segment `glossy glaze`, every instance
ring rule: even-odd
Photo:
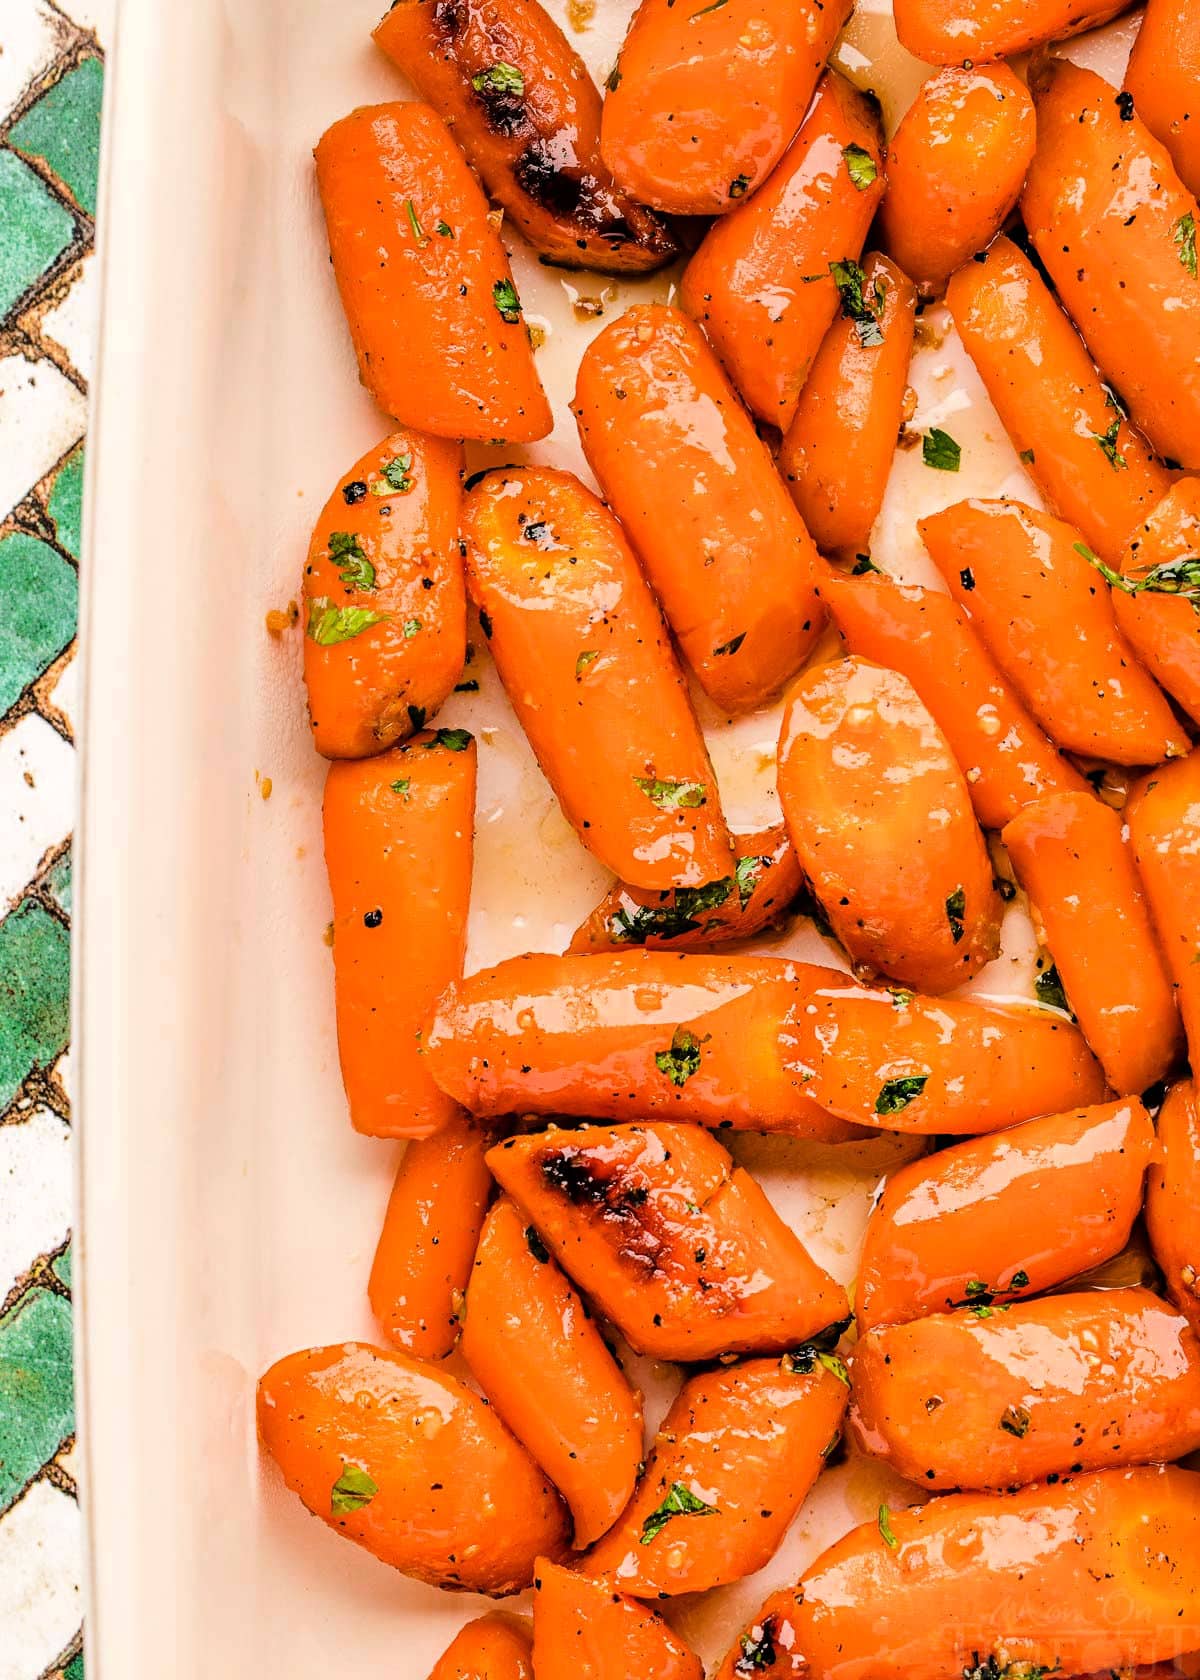
[[[1192,1080],[1182,1080],[1171,1089],[1158,1116],[1159,1159],[1153,1163],[1148,1176],[1145,1213],[1147,1229],[1155,1259],[1161,1269],[1170,1297],[1200,1333],[1200,1124]]]
[[[1146,591],[1133,595],[1114,589],[1112,599],[1119,627],[1147,669],[1196,722],[1200,724],[1200,615],[1190,601],[1159,592]],[[1121,574],[1136,582],[1154,569],[1200,556],[1200,480],[1180,478],[1135,531],[1120,563]]]
[[[1133,789],[1125,811],[1135,858],[1165,959],[1172,978],[1193,1064],[1200,1055],[1200,876],[1195,863],[1200,850],[1200,754],[1193,753],[1179,762],[1154,769]]]
[[[1124,9],[1124,0],[895,0],[896,33],[907,50],[930,64],[955,65],[992,61],[1025,52],[1041,43],[1060,40],[1112,18]]]
[[[534,1650],[537,1680],[622,1680],[653,1676],[655,1680],[704,1680],[700,1661],[652,1609],[600,1582],[539,1559],[534,1598]]]
[[[522,1618],[495,1613],[467,1623],[439,1659],[428,1680],[533,1680],[531,1636],[528,1623]]]
[[[1132,95],[1138,116],[1170,154],[1179,177],[1193,195],[1200,194],[1200,108],[1197,104],[1197,90],[1200,85],[1200,10],[1194,0],[1148,0],[1129,58],[1123,86]]]

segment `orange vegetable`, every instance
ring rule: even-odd
[[[874,104],[835,74],[826,72],[799,133],[765,185],[750,200],[712,226],[684,272],[679,296],[684,310],[701,323],[746,403],[761,418],[786,431],[794,416],[801,387],[839,304],[861,324],[864,337],[874,336],[885,300],[862,292],[857,262],[883,189],[883,146]]]
[[[467,1623],[440,1658],[428,1680],[533,1680],[532,1645],[525,1621],[496,1612]]]
[[[1195,860],[1200,847],[1200,754],[1193,753],[1176,764],[1160,766],[1135,787],[1125,810],[1135,858],[1175,991],[1193,1062],[1200,1054],[1200,877]]]
[[[688,1649],[653,1610],[607,1586],[544,1559],[538,1561],[534,1603],[534,1652],[537,1680],[650,1680],[703,1680],[703,1670],[697,1657]]]
[[[271,1365],[258,1384],[258,1427],[263,1442],[290,1488],[313,1514],[387,1564],[431,1585],[503,1595],[529,1585],[537,1556],[560,1553],[567,1535],[566,1510],[553,1488],[489,1408],[457,1379],[405,1354],[347,1342],[293,1353]]]
[[[1107,21],[1125,9],[1125,0],[895,0],[895,25],[900,41],[909,52],[931,64],[955,65],[992,61],[1024,53],[1043,42],[1058,41]]]
[[[974,499],[957,503],[918,522],[921,537],[956,601],[1037,719],[1061,747],[1124,764],[1148,764],[1187,752],[1188,743],[1165,698],[1139,664],[1117,628],[1110,593],[1103,587],[1076,528],[1015,501]]]
[[[643,1442],[641,1396],[630,1386],[582,1302],[514,1204],[503,1196],[490,1211],[479,1245],[470,1284],[462,1351],[476,1379],[499,1415],[563,1494],[574,1515],[576,1548],[588,1546],[612,1525],[630,1498],[639,1473]]]
[[[317,175],[335,274],[364,383],[382,408],[404,423],[441,436],[527,441],[545,436],[553,421],[535,366],[508,260],[480,186],[440,118],[426,104],[394,103],[358,109],[328,128],[315,150]]]
[[[844,1367],[836,1357],[807,1346],[777,1359],[756,1360],[693,1376],[683,1384],[656,1435],[641,1483],[619,1524],[607,1534],[586,1560],[589,1572],[636,1596],[651,1597],[696,1592],[744,1578],[770,1561],[837,1441],[849,1394]]]
[[[465,499],[462,530],[467,543],[468,582],[503,683],[545,773],[584,844],[624,881],[655,890],[697,886],[729,875],[734,860],[712,767],[660,614],[617,522],[602,503],[569,474],[542,468],[504,469],[491,472]]]
[[[1175,568],[1200,555],[1200,479],[1180,479],[1137,527],[1119,567],[1134,593],[1114,587],[1112,599],[1118,625],[1151,675],[1182,705],[1195,722],[1200,722],[1200,614],[1191,600],[1169,593],[1180,584],[1195,589]]]
[[[417,1027],[443,988],[462,971],[472,864],[476,765],[475,740],[463,729],[424,734],[375,758],[334,763],[327,775],[324,802],[325,856],[333,898],[334,962],[339,1055],[354,1129],[372,1136],[425,1137],[445,1126],[457,1111],[436,1085],[424,1059]]]
[[[602,156],[618,180],[640,201],[677,215],[717,215],[729,210],[760,186],[777,162],[805,114],[820,72],[851,9],[849,0],[796,0],[782,11],[770,0],[743,0],[736,5],[675,4],[675,0],[642,0],[622,47],[604,105],[601,138]]]
[[[911,281],[888,258],[872,252],[863,264],[865,298],[883,297],[877,332],[860,333],[861,321],[839,314],[823,337],[799,397],[798,407],[783,442],[778,461],[796,506],[818,546],[827,552],[868,550],[872,528],[881,506],[901,424],[914,333],[916,297]]]
[[[1121,418],[1075,330],[1029,260],[1007,239],[999,238],[981,262],[967,262],[950,281],[946,296],[956,327],[1006,431],[1050,507],[1079,530],[1090,547],[1114,567],[1135,528],[1171,484],[1137,429]],[[1112,433],[1113,455],[1105,446]],[[1118,455],[1125,467],[1112,464]]]
[[[585,455],[639,556],[687,661],[714,703],[729,711],[743,711],[765,702],[799,669],[825,621],[816,593],[819,558],[775,471],[774,463],[697,326],[678,310],[652,303],[628,309],[591,342],[581,361],[573,406]]]
[[[1200,1228],[1200,1124],[1192,1081],[1183,1079],[1170,1090],[1158,1116],[1159,1159],[1152,1164],[1147,1182],[1146,1223],[1154,1256],[1163,1273],[1168,1294],[1200,1334]]]
[[[591,1126],[512,1138],[488,1153],[489,1166],[567,1272],[636,1349],[660,1359],[699,1361],[727,1353],[779,1351],[804,1342],[846,1316],[846,1293],[814,1261],[773,1209],[757,1183],[710,1136],[699,1128],[662,1123],[638,1126]]]
[[[1195,103],[1200,75],[1200,11],[1193,0],[1148,0],[1125,72],[1124,87],[1133,98],[1136,113],[1171,156],[1176,172],[1191,193],[1200,195],[1200,110]]]
[[[861,1332],[965,1304],[987,1305],[1042,1291],[1107,1261],[1124,1248],[1141,1205],[1143,1178],[1154,1148],[1155,1130],[1142,1104],[1135,1098],[1028,1121],[1007,1131],[968,1140],[903,1166],[888,1178],[868,1221],[855,1296],[856,1317]]]
[[[1141,1092],[1165,1075],[1182,1049],[1182,1034],[1174,997],[1120,817],[1089,793],[1059,794],[1029,805],[1003,832],[1004,845],[1041,923],[1067,999],[1114,1092]]]
[[[778,788],[784,815],[803,870],[840,941],[856,963],[935,993],[967,980],[999,951],[999,909],[991,863],[971,806],[968,786],[944,738],[906,678],[863,660],[849,659],[807,671],[790,689],[779,741]]]

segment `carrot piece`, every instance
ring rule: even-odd
[[[581,1549],[602,1536],[624,1509],[638,1478],[643,1444],[641,1396],[631,1388],[579,1297],[512,1202],[503,1196],[487,1216],[471,1278],[462,1347],[467,1363],[498,1414],[567,1500],[575,1521],[574,1545]]]
[[[916,586],[901,586],[878,574],[848,578],[829,570],[820,591],[852,653],[896,671],[907,678],[945,736],[964,776],[980,824],[998,830],[1032,800],[1056,792],[1084,791],[1085,783],[1042,733],[957,606],[946,595]]]
[[[844,1367],[836,1357],[807,1346],[776,1359],[757,1360],[696,1375],[684,1383],[656,1435],[642,1480],[626,1512],[585,1561],[589,1572],[638,1597],[657,1597],[700,1591],[742,1579],[770,1561],[837,1441],[849,1394]]]
[[[906,1165],[889,1177],[868,1221],[854,1301],[860,1332],[965,1304],[987,1306],[1047,1289],[1106,1261],[1124,1248],[1141,1205],[1143,1179],[1155,1145],[1154,1128],[1143,1105],[1135,1098],[1038,1118],[993,1135],[968,1140]]]
[[[1200,280],[1197,276],[1197,202],[1180,181],[1165,150],[1134,113],[1128,118],[1110,84],[1092,72],[1060,59],[1041,66],[1033,84],[1037,113],[1037,147],[1022,197],[1022,214],[1038,253],[1098,365],[1115,383],[1133,418],[1159,453],[1191,469],[1200,468]],[[1121,422],[1117,409],[1110,431]]]
[[[1090,547],[1114,567],[1134,529],[1171,486],[1169,478],[1135,428],[1125,421],[1114,435],[1114,452],[1126,464],[1115,468],[1103,442],[1120,416],[1076,331],[1028,259],[1007,238],[995,240],[982,262],[969,261],[951,278],[946,296],[956,327],[1006,431],[1050,507],[1079,530]]]
[[[1165,1075],[1182,1049],[1182,1032],[1170,979],[1161,955],[1134,862],[1118,814],[1087,793],[1065,793],[1030,804],[1002,833],[1005,847],[1036,912],[1071,1007],[1113,1090],[1120,1094],[1141,1092]]]
[[[822,340],[800,394],[796,414],[784,438],[778,461],[794,502],[818,547],[827,552],[869,549],[871,530],[880,511],[900,429],[915,325],[916,292],[910,280],[888,258],[872,252],[863,263],[863,297],[883,300],[876,331],[861,332],[862,321],[842,314],[834,320]]]
[[[664,1123],[640,1126],[594,1126],[511,1138],[488,1153],[489,1166],[566,1271],[637,1350],[661,1359],[700,1361],[725,1353],[779,1351],[804,1342],[846,1316],[844,1290],[815,1263],[748,1173],[734,1166],[725,1149],[699,1128]]]
[[[585,455],[640,558],[688,663],[714,703],[729,711],[742,711],[765,702],[799,669],[825,622],[816,591],[819,562],[815,548],[776,473],[773,461],[698,327],[679,311],[657,303],[630,308],[590,343],[581,361],[573,406]]]
[[[528,441],[547,435],[553,419],[536,370],[508,260],[482,190],[440,118],[426,104],[394,103],[358,109],[329,127],[316,148],[317,183],[323,205],[334,269],[363,381],[381,407],[402,422],[439,436]]]
[[[260,1436],[288,1486],[315,1516],[389,1565],[430,1585],[504,1595],[529,1585],[537,1556],[562,1552],[568,1530],[566,1507],[526,1453],[478,1396],[451,1375],[399,1352],[346,1342],[294,1352],[275,1362],[259,1381],[257,1414]]]
[[[1159,1159],[1153,1163],[1148,1176],[1145,1215],[1152,1251],[1165,1279],[1168,1294],[1200,1334],[1200,1228],[1200,1124],[1192,1080],[1182,1080],[1171,1089],[1158,1115]]]
[[[654,890],[698,886],[730,875],[733,858],[712,767],[660,614],[617,522],[600,501],[570,474],[543,468],[504,469],[491,472],[465,499],[462,529],[467,543],[468,583],[505,688],[545,773],[582,841],[623,880]]]
[[[1132,839],[1135,859],[1172,980],[1193,1063],[1200,1057],[1200,881],[1194,861],[1200,846],[1200,754],[1192,754],[1175,764],[1160,766],[1135,786],[1124,813]]]
[[[895,0],[895,25],[900,41],[909,52],[931,64],[952,65],[989,62],[1023,53],[1044,42],[1058,41],[1101,24],[1125,10],[1125,0],[967,0]]]
[[[439,1659],[428,1680],[533,1680],[531,1638],[525,1620],[499,1613],[492,1613],[466,1624]]]
[[[640,201],[676,215],[717,215],[730,210],[765,181],[806,113],[819,75],[851,8],[850,0],[800,0],[781,11],[774,0],[742,0],[736,5],[675,4],[675,0],[641,0],[608,83],[601,130],[601,154],[617,179]]]
[[[534,1657],[537,1680],[630,1680],[634,1677],[651,1677],[655,1680],[704,1680],[700,1662],[653,1610],[607,1585],[543,1559],[538,1562],[535,1581],[534,1616]]]
[[[466,1115],[456,1115],[434,1136],[412,1141],[405,1150],[393,1186],[369,1278],[368,1297],[381,1329],[392,1343],[419,1358],[440,1359],[451,1353],[459,1338],[463,1301],[493,1182],[485,1158],[490,1139]]]
[[[1177,173],[1192,195],[1200,195],[1200,109],[1196,108],[1197,87],[1200,82],[1200,12],[1194,0],[1148,0],[1128,61],[1123,87],[1132,96],[1136,113],[1170,154]]]
[[[1163,694],[1139,664],[1118,629],[1110,595],[1102,586],[1076,528],[1015,501],[973,499],[955,504],[917,522],[922,540],[955,599],[1036,718],[1061,747],[1124,764],[1148,764],[1187,752],[1189,744]]]
[[[333,948],[339,1053],[353,1127],[371,1136],[425,1137],[445,1126],[457,1110],[436,1085],[423,1057],[419,1024],[444,987],[462,972],[472,866],[476,765],[475,740],[464,730],[447,730],[423,734],[372,759],[339,761],[329,768],[324,797],[325,858],[333,897]]]
[[[491,198],[501,205],[530,244],[552,263],[613,273],[640,273],[659,267],[676,253],[675,241],[661,221],[617,185],[599,154],[601,98],[582,60],[539,0],[475,0],[466,8],[439,6],[427,0],[398,0],[375,29],[374,40],[449,125]]]
[[[1118,625],[1152,676],[1181,704],[1195,722],[1200,722],[1200,613],[1195,609],[1197,558],[1200,554],[1200,480],[1182,478],[1160,501],[1134,533],[1121,561],[1121,575],[1128,581],[1128,591],[1115,585],[1112,598]],[[1191,590],[1191,599],[1172,598],[1171,590]]]
[[[860,325],[864,337],[874,337],[885,300],[864,292],[857,262],[884,187],[882,138],[875,106],[835,73],[826,72],[799,133],[765,185],[749,201],[714,224],[684,271],[679,295],[683,309],[703,326],[741,395],[756,415],[786,431],[794,416],[801,387],[838,306]]]
[[[906,678],[863,660],[849,659],[806,672],[789,691],[779,742],[778,789],[784,815],[803,870],[840,941],[857,963],[932,992],[944,991],[968,979],[999,952],[999,907],[990,860],[971,806],[968,786],[944,738]]]

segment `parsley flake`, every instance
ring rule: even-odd
[[[328,542],[328,551],[331,562],[338,565],[340,581],[349,589],[369,590],[375,587],[376,570],[364,552],[356,535],[346,532],[331,532]]]
[[[1035,993],[1038,1003],[1071,1014],[1070,1008],[1060,976],[1055,965],[1051,965],[1036,975],[1034,986]]]
[[[891,1078],[882,1085],[877,1095],[874,1106],[875,1113],[879,1115],[890,1115],[900,1112],[920,1096],[927,1082],[928,1074]]]
[[[741,1649],[734,1665],[734,1674],[740,1676],[750,1675],[775,1666],[777,1659],[774,1637],[777,1630],[777,1618],[773,1615],[767,1615],[761,1624],[756,1624],[749,1633],[741,1635],[740,1641]]]
[[[463,752],[473,740],[472,734],[465,729],[439,728],[429,741],[425,743],[427,748],[441,746],[455,752]]]
[[[732,878],[727,877],[696,888],[678,888],[672,894],[662,893],[660,904],[640,905],[629,899],[616,910],[609,925],[610,937],[622,943],[643,944],[650,937],[668,939],[698,930],[704,925],[698,918],[705,912],[719,908],[728,900],[733,886]]]
[[[1172,227],[1172,237],[1178,249],[1178,260],[1193,278],[1197,277],[1198,266],[1197,261],[1196,230],[1194,212],[1188,211],[1178,218]]]
[[[858,191],[864,191],[876,181],[878,174],[876,162],[868,151],[855,143],[851,143],[843,148],[843,154],[851,182]]]
[[[487,69],[472,77],[471,84],[475,92],[482,93],[490,93],[522,97],[525,91],[524,76],[520,69],[504,61],[500,61]]]
[[[393,458],[383,466],[380,479],[376,480],[371,487],[372,494],[381,498],[387,496],[391,493],[406,494],[413,488],[414,481],[411,475],[412,457],[411,452]]]
[[[878,1525],[880,1533],[886,1545],[893,1550],[898,1549],[899,1544],[891,1525],[891,1514],[889,1508],[886,1504],[880,1504],[878,1511]]]
[[[641,777],[635,776],[634,780],[639,789],[657,806],[665,811],[703,807],[707,802],[706,784],[698,782]]]
[[[701,1061],[701,1045],[708,1039],[700,1040],[688,1029],[679,1026],[674,1032],[669,1050],[655,1052],[655,1065],[675,1086],[682,1087],[692,1075],[698,1071]]]
[[[378,1491],[378,1486],[365,1469],[357,1465],[344,1463],[342,1472],[333,1485],[331,1493],[331,1507],[334,1515],[352,1514],[369,1504]]]
[[[934,427],[922,437],[922,458],[925,465],[938,470],[959,472],[961,460],[961,446],[950,434],[940,428]]]
[[[521,320],[522,306],[514,284],[511,279],[502,279],[495,282],[492,288],[492,293],[495,306],[504,321],[510,324],[515,324]]]
[[[581,680],[588,668],[600,657],[599,650],[591,649],[585,649],[578,655],[575,666],[575,676],[577,681]]]
[[[639,1544],[645,1546],[653,1541],[671,1519],[682,1515],[700,1515],[717,1514],[718,1508],[705,1502],[692,1493],[683,1483],[674,1482],[662,1503],[643,1521]]]
[[[884,342],[884,334],[879,324],[884,308],[886,289],[882,281],[876,280],[869,296],[865,290],[866,278],[862,267],[853,259],[842,259],[829,263],[829,271],[840,293],[842,316],[853,321],[861,344],[865,347],[874,347]]]
[[[960,885],[945,899],[945,908],[953,943],[957,944],[963,939],[965,930],[964,919],[966,905],[964,888]]]
[[[403,626],[403,636],[407,639],[411,639],[417,635],[422,628],[422,621],[418,618],[413,617],[406,621]]]
[[[328,647],[351,640],[373,626],[389,618],[390,614],[373,611],[355,606],[340,606],[328,597],[313,597],[309,602],[309,613],[306,628],[307,636],[320,646]]]
[[[1118,441],[1122,418],[1119,413],[1102,434],[1093,434],[1093,439],[1104,454],[1111,468],[1115,471],[1126,470],[1128,464],[1118,447]]]
[[[412,199],[406,199],[405,204],[406,214],[415,240],[418,246],[423,247],[429,242],[420,222]]]
[[[768,865],[770,860],[765,857],[746,856],[739,859],[735,869],[735,873],[739,894],[740,908],[745,909],[758,885],[761,873]]]
[[[410,783],[410,778],[401,778],[392,782],[390,785],[391,790],[407,799],[409,795]]]

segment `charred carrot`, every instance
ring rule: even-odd
[[[1135,859],[1173,984],[1193,1062],[1200,1054],[1200,878],[1194,862],[1200,847],[1200,754],[1193,753],[1176,764],[1160,766],[1135,787],[1125,810]]]
[[[430,1675],[429,1680],[533,1680],[531,1637],[525,1620],[499,1613],[493,1613],[466,1624],[443,1654]]]
[[[609,1586],[543,1559],[538,1562],[534,1587],[534,1655],[538,1680],[625,1680],[638,1676],[653,1676],[655,1680],[704,1680],[699,1660],[653,1610]]]
[[[954,65],[992,61],[1024,53],[1043,42],[1060,40],[1105,22],[1124,10],[1124,0],[895,0],[895,27],[901,42],[909,52],[931,64]]]
[[[1197,88],[1200,83],[1200,14],[1193,0],[1148,0],[1128,61],[1123,85],[1133,102],[1133,109],[1167,151],[1181,180],[1193,195],[1200,194],[1200,110],[1197,106]]]
[[[1181,704],[1195,722],[1200,722],[1200,613],[1195,609],[1200,598],[1200,480],[1184,478],[1174,485],[1134,533],[1120,564],[1121,580],[1114,580],[1113,604],[1119,626],[1150,674]]]
[[[1145,1214],[1152,1250],[1165,1280],[1168,1294],[1200,1334],[1200,1123],[1192,1080],[1183,1080],[1171,1089],[1158,1116],[1159,1159],[1152,1164],[1148,1178]]]

